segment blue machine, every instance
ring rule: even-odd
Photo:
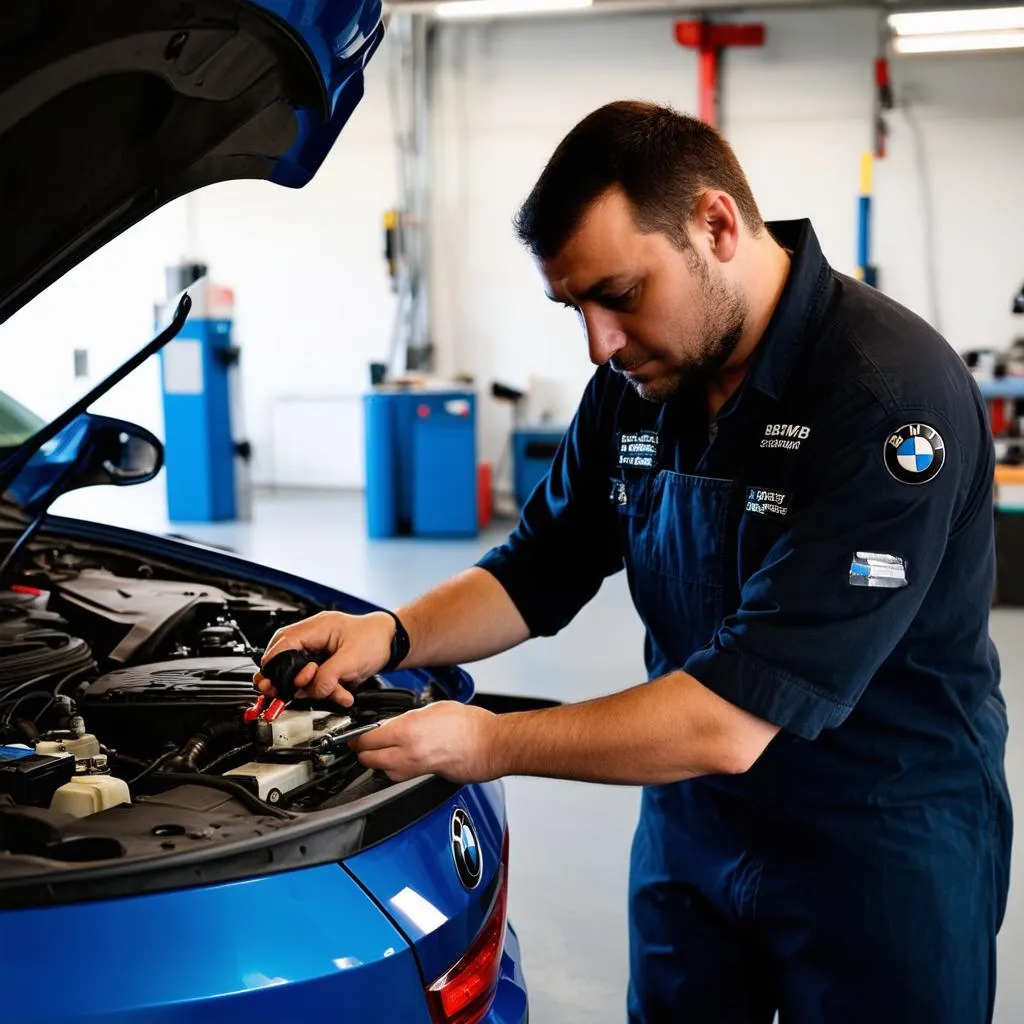
[[[535,427],[533,428],[518,428],[513,431],[513,461],[514,495],[517,506],[522,508],[536,487],[548,474],[554,456],[565,433],[565,427],[553,428]]]
[[[179,336],[161,351],[161,376],[164,414],[168,516],[171,521],[204,522],[228,521],[248,518],[248,444],[236,441],[233,432],[238,415],[237,367],[239,352],[232,342],[232,304],[230,291],[210,285],[203,267],[172,268],[168,273],[172,294],[187,286],[193,301],[193,311]]]
[[[408,534],[436,537],[476,536],[479,528],[475,393],[465,390],[388,390],[382,388],[364,396],[366,455],[366,502],[368,535],[375,540]]]

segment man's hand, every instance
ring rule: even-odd
[[[446,700],[402,715],[351,742],[363,765],[383,771],[396,782],[434,773],[459,784],[482,782],[508,775],[534,775],[611,784],[659,785],[710,774],[738,774],[749,770],[779,731],[778,726],[758,718],[723,699],[682,671],[616,693],[581,703],[544,709],[495,715],[483,709]]]
[[[454,701],[442,701],[420,709],[407,712],[387,722],[380,727],[353,740],[351,744],[363,765],[386,773],[392,781],[400,782],[431,773],[460,784],[489,781],[507,773],[505,766],[498,762],[494,733],[498,716],[481,708],[464,705]]]
[[[344,706],[352,706],[353,698],[350,690],[380,670],[389,660],[391,642],[395,626],[390,615],[380,612],[359,616],[336,612],[323,612],[276,631],[265,653],[260,667],[282,651],[294,649],[330,655],[322,665],[308,664],[297,674],[295,683],[304,699],[331,699]],[[257,671],[253,682],[263,694],[273,694],[274,690],[269,680]]]

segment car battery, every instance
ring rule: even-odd
[[[73,754],[39,755],[30,747],[20,745],[0,746],[0,793],[8,795],[18,805],[48,806],[55,792],[74,777],[76,768],[76,759]]]

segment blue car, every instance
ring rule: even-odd
[[[91,393],[49,424],[0,394],[0,983],[5,1024],[338,1021],[389,1024],[522,1024],[529,1014],[516,937],[507,919],[508,832],[501,784],[458,787],[433,776],[398,784],[359,765],[346,740],[366,725],[437,700],[475,701],[500,711],[509,705],[475,692],[471,678],[458,667],[398,672],[366,681],[352,709],[306,702],[261,707],[251,682],[255,665],[276,629],[323,609],[372,610],[356,597],[198,545],[47,514],[55,499],[73,488],[148,482],[163,467],[160,441],[137,425],[90,413],[89,404],[176,336],[190,313],[187,293],[161,333]],[[8,0],[0,17],[0,201],[5,223],[0,254],[0,323],[74,265],[170,199],[216,181],[251,177],[299,188],[313,177],[362,95],[364,70],[382,38],[381,0]]]

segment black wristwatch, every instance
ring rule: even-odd
[[[395,613],[385,609],[383,610],[395,620],[395,632],[391,641],[389,661],[379,671],[383,673],[392,672],[398,668],[409,654],[410,648],[410,638],[405,628]]]

